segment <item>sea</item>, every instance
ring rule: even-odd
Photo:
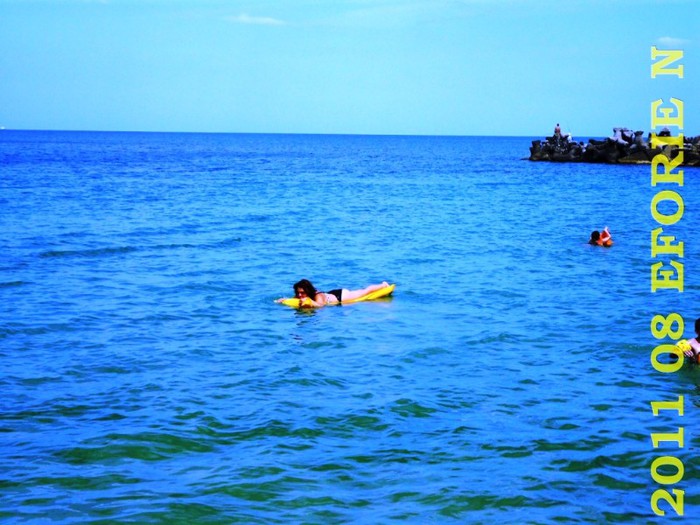
[[[651,166],[546,163],[526,161],[533,137],[480,137],[76,132],[1,130],[0,141],[0,519],[3,523],[144,524],[528,524],[697,523],[700,518],[700,367],[685,363],[678,371],[668,350],[678,339],[694,337],[694,321],[700,317],[700,169],[685,168],[684,184],[652,183]],[[320,289],[356,289],[386,281],[397,285],[390,299],[298,311],[276,303],[303,277]],[[652,233],[660,227],[667,247],[683,245],[683,256],[652,253]],[[608,249],[587,245],[591,231],[609,227],[615,245]],[[652,291],[653,264],[662,265],[667,286]]]

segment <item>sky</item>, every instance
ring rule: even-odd
[[[12,129],[264,133],[323,133],[346,134],[548,136],[556,123],[575,136],[600,137],[611,135],[613,126],[651,131],[651,101],[673,97],[684,101],[684,134],[700,135],[700,0],[9,0],[0,0],[0,127]],[[684,78],[650,76],[651,47],[683,50]]]

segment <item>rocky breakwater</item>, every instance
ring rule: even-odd
[[[648,164],[657,154],[662,153],[670,159],[674,159],[683,151],[683,160],[680,165],[700,167],[700,136],[694,137],[685,137],[682,149],[675,145],[670,145],[651,147],[651,136],[644,138],[644,131],[632,131],[626,128],[613,128],[613,136],[603,139],[589,139],[587,143],[574,141],[571,135],[554,135],[542,140],[534,140],[531,147],[529,160],[534,161],[569,162],[576,162],[616,164]],[[670,131],[664,130],[658,134],[659,137],[670,136]]]

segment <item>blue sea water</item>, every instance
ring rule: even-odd
[[[39,132],[4,130],[0,140],[0,519],[15,523],[597,523],[697,522],[699,516],[700,372],[696,366],[661,374],[649,362],[656,340],[649,329],[653,315],[677,312],[685,319],[684,337],[693,337],[693,322],[700,314],[699,170],[687,168],[681,193],[686,204],[682,220],[664,229],[684,241],[685,291],[650,291],[652,217],[649,202],[663,188],[650,186],[650,167],[526,162],[530,138]],[[320,289],[357,288],[386,280],[398,285],[392,299],[299,312],[274,303],[300,278],[310,278]],[[667,455],[683,461],[682,480],[666,485],[651,478],[651,462]],[[663,502],[664,518],[655,517],[649,501],[656,489],[685,490],[682,518]],[[586,245],[589,232],[608,225],[616,245],[609,250]],[[650,402],[676,400],[683,395],[684,415],[667,410],[654,417]],[[684,427],[683,447],[667,441],[654,448],[650,434],[675,432]]]

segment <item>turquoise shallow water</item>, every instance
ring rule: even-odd
[[[700,374],[696,367],[665,375],[651,368],[651,317],[675,311],[684,316],[688,338],[698,310],[700,240],[697,235],[700,171],[686,170],[684,218],[670,229],[685,245],[686,292],[650,292],[650,201],[659,190],[650,186],[650,167],[527,163],[529,138],[392,137],[24,132],[3,131],[0,137],[0,427],[0,516],[12,522],[111,523],[650,523],[698,520]],[[273,303],[304,276],[321,288],[358,287],[385,280],[398,284],[389,300],[298,312]],[[654,518],[648,500],[661,485],[650,477],[650,462],[664,454],[680,458],[685,466],[683,481],[668,487],[686,490],[684,518]],[[650,401],[675,399],[685,396],[685,416],[651,415]],[[652,447],[650,433],[673,431],[685,428],[685,446]],[[590,230],[611,227],[616,246],[606,250],[586,245]]]

